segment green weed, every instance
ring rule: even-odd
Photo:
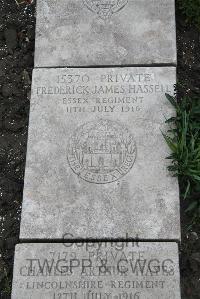
[[[186,16],[186,20],[191,23],[195,24],[200,31],[200,0],[178,0],[178,3],[181,10],[184,14]]]
[[[191,225],[200,222],[200,216],[200,101],[199,97],[195,96],[192,98],[185,96],[178,102],[176,98],[166,94],[168,101],[173,105],[176,110],[176,116],[165,121],[170,125],[170,129],[167,134],[163,134],[168,145],[172,152],[172,154],[167,158],[172,160],[172,164],[167,168],[172,172],[174,176],[178,176],[180,185],[182,198],[188,201],[188,203],[186,212],[190,213],[192,217]]]

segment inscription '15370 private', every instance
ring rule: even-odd
[[[79,127],[78,128],[71,137],[69,146],[68,159],[70,166],[75,173],[81,178],[92,183],[103,184],[115,181],[125,175],[132,167],[135,161],[136,155],[136,145],[133,136],[125,126],[117,122],[102,119],[95,121],[86,123]]]

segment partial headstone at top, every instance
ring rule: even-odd
[[[84,66],[105,65],[103,66],[117,65],[176,64],[176,45],[174,0],[71,0],[37,0],[37,20],[36,37],[35,60],[35,67],[80,66]]]

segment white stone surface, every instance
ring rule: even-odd
[[[91,0],[37,0],[37,21],[36,36],[35,59],[35,67],[85,66],[106,65],[121,65],[172,64],[176,64],[176,52],[175,13],[174,0],[116,0],[112,1],[102,0],[97,1]]]
[[[79,243],[69,244],[29,244],[21,244],[16,247],[13,283],[12,299],[127,299],[180,299],[180,285],[178,255],[177,243],[118,243],[92,243],[83,244]]]
[[[33,79],[26,167],[20,239],[62,239],[63,235],[69,234],[75,238],[125,238],[156,239],[180,239],[179,196],[177,179],[171,176],[167,170],[169,150],[162,135],[168,128],[164,119],[173,115],[174,111],[165,96],[165,91],[172,94],[176,76],[176,67],[148,68],[128,68],[36,69],[33,73]]]

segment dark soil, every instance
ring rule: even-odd
[[[0,299],[6,298],[10,298],[13,265],[14,247],[18,240],[20,220],[25,162],[29,108],[31,80],[31,74],[33,67],[34,39],[35,27],[35,4],[22,4],[18,7],[15,0],[0,0]],[[200,34],[194,26],[191,26],[185,22],[184,18],[177,8],[177,29],[178,51],[178,81],[184,86],[179,93],[179,97],[183,90],[189,94],[196,93],[200,95]],[[181,206],[182,218],[181,272],[182,290],[182,299],[195,299],[200,298],[200,224],[187,231],[191,218],[184,213],[185,203]]]
[[[9,298],[11,287],[14,247],[18,240],[20,219],[25,161],[28,121],[31,80],[31,75],[33,67],[34,40],[35,32],[35,5],[23,5],[17,6],[15,0],[0,0],[0,298]]]
[[[177,8],[176,14],[177,24],[177,35],[178,57],[178,63],[177,74],[179,86],[178,91],[178,97],[188,94],[189,96],[198,95],[200,101],[200,32],[194,27],[185,22],[185,19]],[[181,277],[182,299],[200,299],[200,218],[198,224],[194,225],[190,230],[191,216],[184,212],[187,207],[188,203],[181,198],[181,214],[182,234],[182,238],[180,259]],[[181,190],[184,186],[180,186]]]

